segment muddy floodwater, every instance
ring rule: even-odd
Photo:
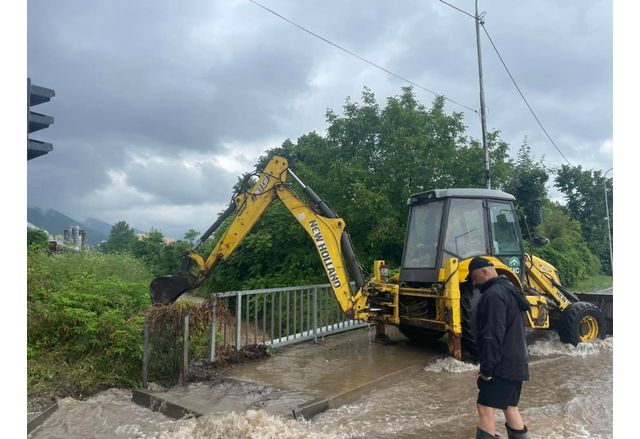
[[[431,438],[466,439],[475,437],[476,414],[475,410],[477,366],[469,362],[459,362],[445,355],[440,347],[408,347],[408,358],[399,358],[398,362],[420,360],[419,367],[373,390],[351,403],[325,412],[308,421],[297,420],[271,413],[256,406],[249,410],[210,414],[196,419],[174,420],[131,402],[131,392],[112,388],[83,402],[67,398],[59,401],[59,408],[46,422],[31,433],[30,438],[295,438]],[[529,333],[530,370],[531,380],[524,384],[520,408],[532,438],[613,438],[613,338],[575,347],[561,343],[554,332]],[[282,377],[278,387],[312,392],[321,386],[324,390],[341,391],[340,387],[319,373],[323,366],[319,359],[303,364],[293,349],[283,352],[280,362],[270,362],[270,372]],[[333,364],[337,373],[356,377],[361,369],[366,376],[375,367],[377,356],[391,353],[369,346],[367,330],[357,330],[347,337],[364,338],[350,350],[336,349],[326,364]],[[259,401],[272,400],[282,394],[265,388],[250,388],[227,396],[236,400]],[[234,373],[236,379],[244,378],[259,381],[266,363],[257,363],[237,369]],[[499,416],[497,422],[501,436],[506,437],[503,417]],[[206,391],[207,383],[193,385],[198,392]],[[308,343],[301,351],[313,349],[313,343]],[[258,399],[255,392],[262,392]]]

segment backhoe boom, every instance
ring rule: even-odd
[[[157,278],[150,285],[152,303],[172,303],[185,292],[202,284],[212,273],[218,264],[227,260],[275,199],[280,199],[285,206],[312,239],[319,255],[332,288],[343,312],[351,317],[366,319],[366,297],[362,292],[362,287],[365,282],[362,270],[355,257],[349,237],[345,230],[345,222],[332,211],[326,203],[322,200],[290,170],[286,159],[275,155],[259,174],[257,181],[250,190],[236,195],[228,209],[203,235],[194,247],[186,256],[182,270],[172,275]],[[228,216],[233,218],[227,229],[217,242],[211,252],[206,258],[195,251],[224,221]],[[301,185],[303,190],[322,213],[317,213],[286,184],[287,175],[291,175]],[[347,266],[356,284],[356,292],[351,294]]]

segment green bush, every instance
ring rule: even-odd
[[[536,248],[533,253],[555,266],[558,270],[562,284],[569,287],[575,287],[578,282],[596,274],[601,271],[601,265],[599,259],[591,252],[582,235],[580,223],[571,218],[565,208],[561,205],[549,203],[543,210],[543,223],[538,230],[538,234],[549,238],[550,242],[547,246]]]
[[[27,228],[27,246],[35,246],[42,249],[46,249],[48,246],[49,237],[47,232],[39,229]]]
[[[142,348],[143,311],[149,307],[148,284],[152,276],[142,262],[129,255],[103,254],[95,252],[65,253],[48,256],[34,247],[28,250],[28,393],[56,392],[72,383],[74,388],[71,393],[85,393],[97,388],[114,385],[123,386],[134,386],[140,379]]]

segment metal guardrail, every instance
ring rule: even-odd
[[[366,322],[349,319],[342,311],[329,284],[313,285],[215,293],[211,297],[211,320],[208,335],[208,361],[212,363],[218,359],[217,353],[235,349],[236,354],[250,347],[261,345],[275,347],[281,347],[309,340],[317,340],[327,335],[367,326]],[[167,332],[174,334],[172,340],[175,340],[175,352],[182,351],[180,381],[189,375],[189,316],[185,315],[180,328],[167,328]],[[143,389],[148,387],[150,365],[154,360],[150,342],[149,327],[145,323],[145,330],[143,360]],[[152,370],[173,370],[177,374],[177,368],[164,368],[157,366]],[[182,336],[176,336],[176,329],[182,332]]]
[[[364,326],[365,322],[348,319],[342,312],[329,284],[280,288],[262,289],[215,294],[211,297],[215,307],[218,298],[231,297],[235,298],[235,337],[234,344],[236,351],[249,345],[262,344],[279,347],[332,334],[346,330]],[[222,322],[223,344],[227,344],[226,331],[227,322]],[[210,356],[209,361],[215,361]]]

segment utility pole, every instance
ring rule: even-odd
[[[614,168],[611,168],[605,172],[604,177],[604,191],[605,199],[606,215],[608,230],[610,258],[611,269],[613,273],[613,266],[612,245],[612,241],[610,221],[607,192],[606,181],[606,175]]]
[[[480,34],[480,25],[484,23],[478,12],[478,0],[475,0],[475,7],[476,34],[477,42],[478,66],[479,77],[481,121],[482,131],[482,138],[484,154],[484,167],[486,188],[491,190],[491,179],[488,148],[487,144],[486,123],[485,101],[484,96],[482,65],[481,53]]]

